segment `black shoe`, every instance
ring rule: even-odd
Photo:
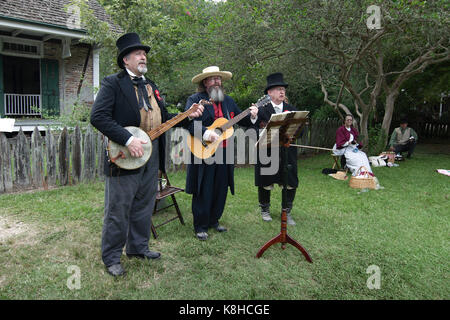
[[[108,273],[113,276],[115,277],[119,276],[123,276],[127,273],[126,272],[123,268],[120,263],[119,264],[115,264],[108,267],[106,267]]]
[[[224,227],[219,225],[220,226],[218,226],[214,229],[219,232],[227,232],[227,228]]]
[[[134,258],[150,260],[156,260],[160,258],[161,256],[162,255],[158,252],[149,251],[143,254],[130,254],[128,253],[126,254],[129,259]]]

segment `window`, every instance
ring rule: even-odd
[[[6,55],[20,56],[25,57],[38,58],[42,58],[43,54],[43,46],[42,42],[38,41],[19,38],[9,37],[0,37],[0,53]]]

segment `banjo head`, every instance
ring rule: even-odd
[[[109,158],[114,160],[113,162],[119,167],[123,169],[130,170],[136,169],[142,167],[149,159],[151,155],[152,149],[152,143],[148,135],[142,129],[133,126],[129,126],[124,128],[129,131],[134,137],[138,138],[147,142],[146,144],[141,144],[144,150],[144,154],[141,158],[132,157],[127,147],[118,144],[113,141],[110,141],[108,150]],[[124,153],[124,158],[120,156],[120,152]]]

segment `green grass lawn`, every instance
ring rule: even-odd
[[[107,274],[101,260],[100,249],[103,209],[103,183],[95,183],[28,193],[0,195],[0,299],[291,299],[450,299],[449,263],[450,177],[436,173],[435,169],[450,169],[450,152],[444,153],[432,146],[419,145],[413,158],[400,163],[398,168],[373,168],[384,189],[365,192],[349,188],[347,181],[338,181],[321,173],[322,168],[331,167],[332,159],[327,153],[299,160],[299,173],[300,183],[293,211],[297,226],[288,226],[288,234],[303,245],[311,256],[313,263],[308,263],[297,249],[289,244],[283,251],[280,244],[270,247],[259,260],[254,257],[261,246],[280,232],[281,191],[277,187],[272,193],[272,223],[261,221],[257,200],[257,189],[254,185],[253,168],[237,168],[235,172],[236,196],[229,196],[221,222],[230,230],[224,234],[211,231],[208,241],[201,242],[195,238],[192,223],[190,195],[178,193],[177,198],[186,222],[185,227],[176,220],[158,229],[159,239],[150,241],[150,249],[162,252],[162,259],[149,263],[122,257],[122,263],[128,272],[125,278],[115,279]],[[365,273],[370,265],[378,265],[381,276],[380,288],[369,290],[366,284],[372,273]],[[68,289],[69,266],[77,266],[80,271],[80,289]],[[172,185],[185,186],[185,172],[170,174]],[[154,218],[156,224],[164,218],[165,213]]]

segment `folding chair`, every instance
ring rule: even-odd
[[[153,216],[157,213],[170,207],[174,206],[176,211],[177,215],[155,226],[152,218],[152,223],[151,228],[153,236],[155,239],[159,236],[157,235],[156,228],[160,227],[174,220],[179,219],[182,225],[185,225],[184,220],[181,213],[175,197],[176,193],[184,191],[184,189],[172,186],[170,182],[166,173],[159,172],[159,177],[160,177],[158,181],[159,185],[159,190],[156,196],[155,207],[154,206]],[[157,209],[158,203],[169,196],[171,197],[172,203],[162,208]],[[161,175],[168,183],[163,187]]]
[[[332,157],[334,162],[333,163],[332,169],[335,169],[335,167],[338,171],[340,168],[340,163],[339,165],[340,156],[336,155],[335,156],[332,152],[331,155]]]

